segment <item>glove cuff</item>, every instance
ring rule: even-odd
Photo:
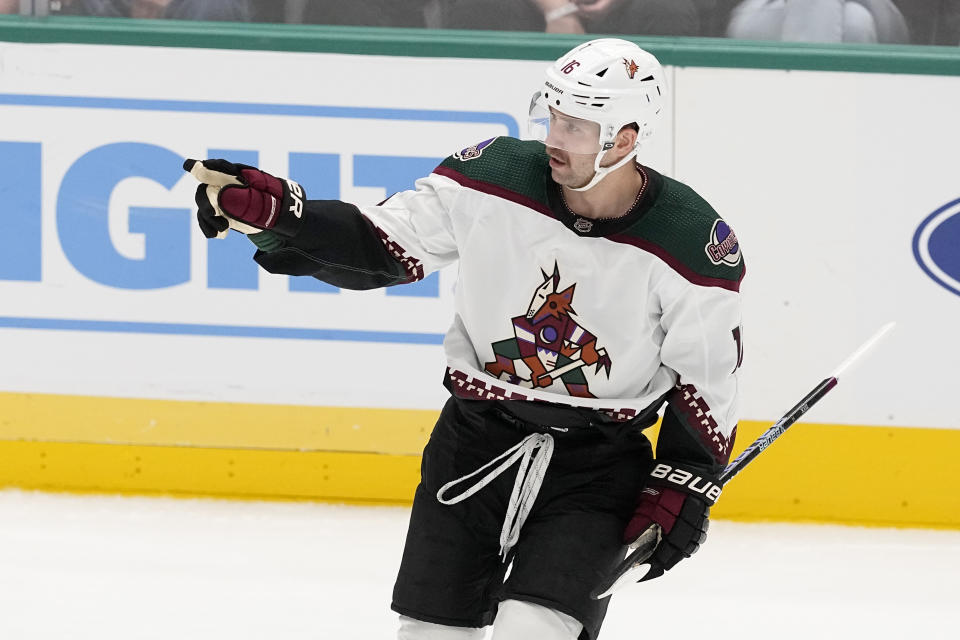
[[[666,487],[674,489],[697,497],[706,502],[708,506],[713,506],[721,494],[722,488],[719,479],[711,474],[695,468],[687,468],[669,461],[658,461],[649,476],[647,485]]]
[[[271,231],[262,231],[261,233],[249,234],[247,236],[259,250],[267,253],[281,249],[285,246],[285,241],[279,236]]]
[[[271,230],[284,237],[291,238],[295,236],[302,227],[305,195],[303,188],[298,183],[288,179],[281,179],[283,190],[282,209],[277,218],[276,223]]]

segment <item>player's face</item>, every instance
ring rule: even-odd
[[[596,157],[599,152],[599,123],[572,117],[550,108],[550,121],[547,135],[544,141],[550,160],[551,175],[555,182],[562,185],[576,188],[586,184],[593,178]]]
[[[596,154],[591,155],[571,153],[548,145],[546,149],[549,159],[552,180],[561,185],[576,188],[584,186],[593,178]]]
[[[590,155],[594,156],[601,150],[600,139],[600,125],[596,122],[571,116],[549,107],[549,122],[546,136],[543,141],[545,145],[566,151],[573,154]]]

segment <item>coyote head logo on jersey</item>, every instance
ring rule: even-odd
[[[485,370],[499,379],[527,388],[547,388],[559,382],[571,396],[590,398],[596,397],[590,392],[583,369],[595,365],[595,374],[603,370],[608,377],[613,363],[604,348],[597,348],[597,338],[574,319],[575,312],[572,305],[576,283],[559,292],[560,274],[556,262],[551,275],[541,270],[543,282],[536,288],[525,315],[512,318],[514,337],[491,344],[496,358],[484,365]]]

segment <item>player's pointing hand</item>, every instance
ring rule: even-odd
[[[194,160],[187,158],[182,167],[199,181],[195,199],[198,207],[198,222],[202,232],[208,238],[224,238],[230,228],[245,234],[255,234],[265,230],[272,230],[286,237],[293,237],[300,228],[305,194],[301,185],[288,179],[280,179],[251,166],[232,163],[223,159]]]

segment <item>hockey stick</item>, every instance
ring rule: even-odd
[[[536,376],[536,382],[543,378],[548,376],[554,379],[557,379],[564,374],[570,371],[586,366],[586,362],[581,359],[577,359],[566,364],[561,367],[543,373]]]
[[[874,347],[895,326],[895,322],[888,322],[851,355],[828,377],[823,380],[796,405],[743,451],[719,476],[721,487],[735,476],[831,390],[837,385],[839,380],[855,362]],[[631,545],[632,550],[626,557],[590,595],[595,599],[603,599],[627,584],[637,581],[645,562],[650,558],[660,541],[662,533],[658,524],[653,524]]]
[[[590,366],[581,357],[558,368],[543,373],[536,376],[536,382],[545,377],[549,376],[555,380],[560,378],[564,374],[570,371],[586,366]],[[596,353],[601,357],[601,359],[607,356],[607,351],[603,348],[599,348]]]

